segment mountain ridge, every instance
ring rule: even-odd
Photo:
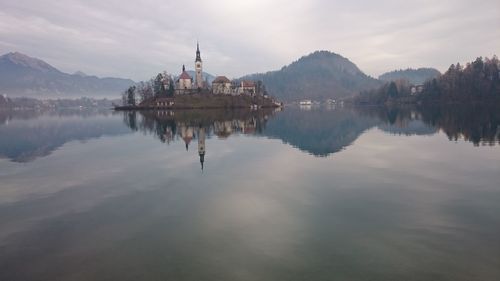
[[[100,78],[96,76],[87,75],[80,71],[73,74],[69,74],[61,71],[42,60],[17,52],[12,52],[0,56],[0,94],[6,94],[10,96],[31,96],[39,98],[58,96],[68,97],[85,96],[102,96],[111,95],[116,96],[129,86],[135,84],[134,80],[120,78],[108,77]]]

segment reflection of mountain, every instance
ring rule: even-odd
[[[385,132],[391,133],[392,134],[405,135],[409,136],[414,135],[430,135],[434,134],[439,130],[436,128],[426,124],[420,120],[413,120],[409,119],[403,124],[383,124],[378,126],[378,128]]]
[[[298,148],[317,156],[325,156],[339,151],[353,142],[366,130],[376,125],[379,122],[375,119],[358,115],[354,111],[345,109],[337,109],[329,111],[320,109],[307,111],[291,108],[287,108],[284,112],[277,115],[275,119],[268,123],[263,134],[272,138],[277,138]]]
[[[5,157],[15,162],[29,162],[34,160],[38,157],[46,156],[50,154],[55,150],[66,143],[71,141],[78,140],[82,141],[107,135],[117,135],[131,133],[122,123],[120,116],[110,116],[94,115],[89,116],[77,115],[51,116],[47,115],[37,116],[31,116],[38,118],[30,119],[17,119],[15,113],[2,125],[0,125],[0,157]],[[19,117],[26,118],[27,114]]]

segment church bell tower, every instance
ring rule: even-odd
[[[196,73],[195,78],[195,84],[197,88],[203,88],[204,84],[203,86],[204,82],[202,72],[202,61],[199,48],[199,44],[197,41],[197,46],[195,64],[195,69]]]

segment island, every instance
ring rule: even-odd
[[[115,110],[180,109],[231,109],[248,108],[252,109],[281,107],[283,104],[267,94],[264,84],[260,81],[248,80],[231,80],[224,76],[217,76],[210,83],[208,77],[204,77],[203,66],[198,42],[197,44],[195,63],[194,80],[183,64],[181,74],[174,77],[165,71],[159,74],[154,78],[148,81],[139,83],[128,88],[122,95],[122,104],[114,106]]]

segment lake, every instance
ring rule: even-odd
[[[52,112],[0,112],[0,280],[465,280],[500,280],[500,110],[486,107],[384,108],[313,107],[287,107],[282,111],[166,111],[126,112],[71,110]]]

